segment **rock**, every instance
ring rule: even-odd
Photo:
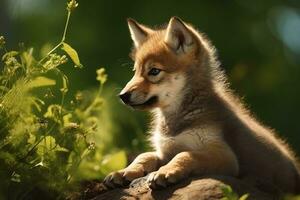
[[[121,188],[109,189],[101,183],[94,183],[91,187],[91,185],[85,190],[83,199],[104,200],[120,200],[118,199],[127,200],[139,199],[152,200],[163,200],[167,199],[176,200],[183,199],[190,200],[220,200],[224,195],[222,191],[222,187],[224,187],[224,184],[231,186],[234,192],[241,196],[245,194],[249,194],[248,200],[270,200],[279,199],[280,197],[277,192],[269,192],[269,193],[261,191],[243,181],[236,178],[223,176],[212,176],[208,177],[189,178],[177,184],[158,190],[151,190],[146,183],[146,177],[141,178],[137,179],[131,183],[129,187],[125,188]]]

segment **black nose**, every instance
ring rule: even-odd
[[[120,94],[119,96],[124,103],[127,104],[130,102],[131,93],[129,92],[125,92],[127,93]]]

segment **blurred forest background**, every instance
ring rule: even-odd
[[[240,0],[227,1],[207,0],[200,1],[196,0],[178,1],[167,0],[163,1],[156,0],[146,1],[134,0],[130,1],[102,0],[86,1],[80,0],[80,6],[72,15],[67,41],[72,41],[72,46],[78,50],[84,68],[80,70],[65,66],[62,70],[69,77],[70,85],[69,92],[65,99],[70,100],[78,90],[85,90],[89,88],[96,88],[98,84],[95,78],[95,71],[100,67],[105,67],[108,75],[108,82],[105,86],[105,96],[110,107],[115,135],[113,145],[120,149],[124,149],[129,153],[136,153],[148,148],[144,139],[147,125],[147,114],[131,110],[122,105],[116,96],[133,74],[131,69],[133,64],[128,55],[132,44],[127,27],[126,18],[131,17],[144,24],[151,26],[166,24],[171,16],[178,16],[187,22],[191,23],[201,31],[206,33],[218,50],[219,58],[229,78],[232,87],[243,99],[249,107],[261,121],[275,129],[300,155],[300,128],[299,124],[300,100],[300,0],[254,0],[250,1]],[[32,46],[37,49],[50,47],[60,40],[65,18],[65,1],[57,0],[0,0],[0,33],[5,36],[9,48],[16,47],[19,42],[24,42],[25,46]]]
[[[191,23],[201,31],[205,32],[217,48],[222,65],[230,79],[232,86],[261,121],[274,128],[282,136],[300,153],[300,129],[299,125],[300,99],[300,2],[296,0],[270,0],[262,1],[258,0],[248,1],[239,0],[231,1],[173,1],[169,0],[161,1],[110,1],[98,0],[96,1],[79,1],[80,5],[79,9],[74,12],[69,33],[69,39],[78,50],[81,56],[81,62],[86,66],[83,70],[68,72],[70,68],[62,69],[69,73],[69,78],[72,83],[70,90],[74,91],[94,87],[97,83],[94,78],[96,69],[100,66],[106,67],[109,77],[108,81],[113,94],[118,93],[122,87],[132,76],[131,68],[133,63],[128,56],[131,47],[131,43],[125,18],[131,17],[142,23],[151,26],[166,24],[171,16],[178,16],[187,22]],[[6,38],[11,46],[15,46],[21,41],[27,45],[36,47],[50,41],[50,45],[54,45],[61,35],[65,14],[62,10],[65,6],[65,1],[55,0],[1,0],[0,13],[0,31]],[[145,129],[145,121],[139,117],[140,113],[131,111],[123,106],[117,105],[113,112],[121,125],[120,134],[116,141],[116,145],[130,149],[142,141],[136,141]],[[118,101],[117,97],[111,95],[111,101]],[[129,115],[131,121],[127,120]]]

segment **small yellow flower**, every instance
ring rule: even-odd
[[[61,56],[55,53],[49,55],[49,59],[45,63],[43,66],[45,69],[49,70],[57,67],[61,65],[66,63],[68,60],[68,59],[65,55]]]
[[[95,142],[91,141],[93,142],[89,142],[89,144],[88,149],[92,151],[93,149],[94,151],[96,147]]]
[[[69,4],[68,2],[67,5],[67,10],[71,12],[72,11],[77,7],[78,7],[78,2],[77,4],[76,0],[70,0]]]
[[[0,49],[4,48],[5,44],[7,44],[5,42],[5,38],[2,36],[0,36]]]
[[[64,121],[64,131],[68,133],[72,133],[77,132],[80,130],[80,125],[79,125],[76,123],[72,122],[66,123]]]
[[[81,92],[77,92],[75,96],[75,98],[77,102],[81,102],[83,99],[83,93]]]
[[[97,78],[95,78],[99,81],[100,81],[101,84],[104,84],[106,82],[107,78],[107,74],[105,73],[105,69],[103,68],[101,68],[96,71],[97,73]]]

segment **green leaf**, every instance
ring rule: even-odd
[[[71,123],[72,115],[73,114],[69,113],[63,116],[63,121],[64,127],[65,127]]]
[[[104,158],[101,164],[101,168],[102,172],[106,174],[112,171],[116,171],[121,169],[125,167],[127,163],[127,160],[125,151],[119,151],[119,152],[112,154],[109,155]]]
[[[57,151],[64,152],[69,152],[69,150],[65,148],[58,145],[57,145],[55,149],[53,150]]]
[[[61,106],[62,105],[52,104],[50,105],[49,105],[45,114],[44,115],[45,118],[51,119],[58,123],[62,123],[60,121],[60,119],[63,109]]]
[[[241,200],[246,200],[249,196],[249,194],[245,194],[243,195],[238,199]]]
[[[224,197],[223,196],[222,200],[238,200],[238,196],[232,189],[229,185],[225,185],[221,187]]]
[[[44,101],[38,98],[33,98],[33,99],[32,103],[35,108],[40,112],[42,111],[42,106],[45,105]]]
[[[14,57],[20,53],[16,51],[11,51],[6,53],[2,56],[2,61],[4,61],[8,59],[9,58]]]
[[[68,152],[68,149],[61,147],[57,144],[55,138],[51,136],[47,136],[38,144],[37,153],[37,154],[42,156],[48,153],[53,152],[59,151],[64,152]]]
[[[45,137],[44,137],[42,141],[38,144],[37,152],[39,155],[43,155],[54,149],[56,146],[56,142],[55,138],[54,138],[51,136],[47,136]]]
[[[66,93],[68,90],[68,82],[69,84],[68,77],[67,76],[63,74],[62,80],[63,82],[63,87],[60,89],[62,93]]]
[[[50,150],[55,148],[56,146],[56,142],[55,138],[54,138],[51,136],[47,136],[43,139],[45,140],[41,142],[45,147],[46,149]]]
[[[21,57],[22,61],[26,66],[27,67],[29,68],[32,67],[32,64],[34,60],[34,58],[32,54],[33,54],[33,48],[31,48],[21,54]]]
[[[28,143],[33,145],[36,141],[36,136],[30,133],[29,136],[28,140],[27,141]]]
[[[8,92],[10,90],[8,88],[4,86],[0,86],[0,90],[5,91],[3,92]]]
[[[28,87],[31,88],[42,87],[55,85],[56,83],[56,81],[48,78],[46,77],[40,76],[38,77],[37,77],[28,83]]]
[[[14,172],[11,176],[11,181],[19,183],[21,182],[21,175],[18,174]]]
[[[63,50],[69,55],[73,62],[74,62],[76,68],[77,67],[81,68],[83,67],[81,63],[80,64],[80,60],[78,54],[75,49],[74,49],[68,44],[64,42],[62,44],[62,50]]]

